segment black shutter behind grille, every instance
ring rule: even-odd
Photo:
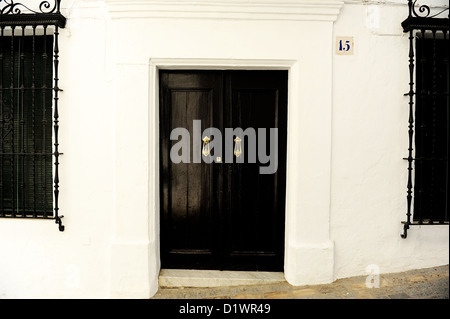
[[[52,67],[53,36],[2,36],[0,46],[1,53],[0,60],[0,171],[1,210],[3,214],[14,216],[42,216],[49,217],[53,215],[52,186]]]

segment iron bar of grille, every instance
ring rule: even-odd
[[[450,139],[450,67],[449,55],[447,51],[447,53],[444,58],[444,63],[447,68],[447,85],[446,89],[447,103],[447,135]],[[449,169],[450,161],[450,147],[447,147],[447,151],[446,155],[447,159],[446,172],[446,189],[448,190],[450,189],[449,180],[450,173]],[[448,201],[449,201],[449,196],[446,196],[444,221],[449,219],[448,214],[450,209]],[[450,32],[444,32],[444,41],[448,41],[447,33],[450,37]],[[450,143],[450,140],[448,142],[446,143]],[[447,49],[448,50],[448,46]]]
[[[3,49],[1,49],[0,52],[0,92],[0,152],[3,153],[4,151],[3,137],[4,133],[3,104],[3,72],[4,66],[3,68],[4,62]],[[4,217],[4,198],[3,193],[4,189],[3,180],[3,174],[0,174],[0,217]],[[0,28],[0,48],[3,48],[4,31],[4,27],[2,25]],[[0,172],[3,172],[4,162],[4,158],[2,155],[0,158]]]
[[[19,132],[20,139],[19,143],[20,161],[20,172],[18,172],[20,175],[20,190],[18,194],[21,198],[17,199],[21,202],[22,212],[22,217],[24,217],[26,209],[25,198],[25,173],[24,175],[25,167],[24,159],[25,149],[25,133],[24,128],[25,124],[24,115],[24,68],[24,63],[25,55],[23,45],[24,47],[25,26],[22,26],[22,33],[19,44],[20,46],[19,50],[20,52],[19,80],[18,87],[20,91],[19,100],[19,112],[20,120],[19,126],[20,134]]]
[[[0,4],[0,48],[0,85],[0,172],[7,170],[7,174],[0,173],[0,218],[20,218],[53,219],[59,226],[59,231],[65,231],[62,222],[62,217],[59,213],[59,143],[59,92],[63,90],[59,89],[59,27],[64,27],[65,18],[46,14],[12,14],[4,15]],[[9,85],[5,87],[4,76],[5,66],[5,39],[10,45],[8,57],[10,65],[9,71]],[[24,75],[26,63],[31,64],[31,83],[26,84]],[[31,49],[31,62],[27,62],[23,51],[25,44]],[[32,27],[31,41],[24,42],[26,27]],[[5,206],[6,184],[10,184],[9,204]],[[43,51],[37,56],[37,38],[43,45]],[[52,70],[53,77],[47,79],[45,73],[47,69]],[[37,81],[37,65],[44,71]],[[53,26],[54,30],[53,35],[48,36],[48,26]],[[26,140],[24,136],[27,130],[32,136],[31,140]],[[42,35],[36,35],[36,30],[39,26]],[[51,210],[45,208],[47,203],[52,203]],[[36,137],[39,133],[41,137],[38,144]],[[52,48],[52,52],[46,50],[49,44]],[[25,116],[24,109],[28,109],[29,115]],[[52,127],[49,119],[54,118]],[[24,96],[28,96],[26,105]],[[32,176],[25,179],[25,174]],[[9,174],[7,182],[4,178]],[[54,157],[54,163],[49,159]],[[53,134],[53,147],[51,147],[52,139]],[[59,14],[59,0],[57,13]],[[47,44],[47,40],[53,40]],[[37,86],[37,82],[43,82]],[[53,102],[49,104],[49,98]],[[7,100],[8,106],[4,105]]]
[[[31,90],[32,88],[31,95],[31,114],[32,120],[31,118],[32,124],[31,133],[33,138],[32,143],[32,153],[36,155],[36,131],[35,124],[36,118],[35,114],[36,100],[36,87],[35,83],[36,65],[35,67],[36,59],[36,26],[32,26],[33,33],[32,36],[32,75]],[[33,206],[33,218],[37,218],[37,209],[36,202],[37,198],[36,191],[37,193],[36,180],[36,156],[32,156],[32,164],[33,186],[33,200],[32,198]]]
[[[15,28],[13,25],[11,36],[11,52],[10,75],[10,112],[11,122],[13,126],[12,130],[10,130],[11,136],[11,149],[14,153],[15,148],[14,141],[15,141],[14,134],[14,75],[14,32]],[[15,194],[16,196],[15,189],[15,169],[14,165],[15,153],[10,156],[11,176],[10,174],[12,189],[11,195],[12,199],[12,206],[11,204],[12,212],[12,217],[16,217],[16,207],[15,202],[16,204]]]
[[[432,35],[433,39],[432,44],[433,57],[432,59],[433,63],[432,68],[432,81],[433,85],[432,90],[432,127],[432,133],[431,131],[432,138],[431,149],[432,147],[431,156],[435,162],[436,155],[436,132],[437,100],[436,102],[438,92],[437,91],[437,60],[436,37],[436,30],[432,30]],[[436,189],[436,168],[434,161],[431,165],[430,205],[429,214],[430,214],[428,223],[431,224],[433,223],[433,214],[435,207],[435,200],[434,196]]]
[[[407,219],[404,225],[404,233],[400,236],[403,238],[407,238],[407,231],[411,223],[412,195],[412,181],[413,159],[413,146],[414,120],[413,116],[414,102],[414,52],[413,48],[414,38],[414,34],[412,30],[409,33],[409,40],[410,44],[409,55],[409,105],[408,134],[409,138],[408,157],[408,170],[407,193]]]
[[[42,140],[42,150],[46,150],[46,127],[47,123],[46,116],[46,80],[45,71],[42,74],[42,88],[41,93],[43,109],[42,112],[42,121],[41,119],[43,133],[42,134],[43,139]],[[43,192],[43,200],[45,204],[47,201],[47,184],[46,182],[47,174],[46,156],[44,155],[42,156],[43,166],[42,164],[43,170],[43,180],[42,184]],[[44,42],[44,46],[43,44],[44,51],[42,54],[42,58],[43,70],[47,70],[47,57],[48,59],[47,52],[47,27],[45,24],[43,27],[44,37],[43,35]],[[48,217],[48,212],[44,209],[44,217]]]
[[[55,200],[54,207],[55,218],[56,222],[59,226],[59,231],[64,231],[64,227],[61,218],[64,216],[59,216],[59,200],[58,202],[59,194],[59,136],[58,138],[59,130],[59,114],[58,110],[59,94],[59,79],[58,75],[59,61],[59,45],[58,40],[59,30],[58,26],[55,26],[55,30],[54,59],[53,58],[54,64],[54,117],[54,156],[55,160],[54,167],[55,170],[54,175],[54,196]]]
[[[416,130],[418,134],[418,138],[416,137],[416,141],[419,137],[420,140],[419,145],[422,146],[424,145],[424,136],[427,129],[427,125],[424,121],[424,108],[420,108],[420,114],[417,114],[416,119],[417,123],[416,124]],[[424,191],[421,187],[415,190],[415,197],[416,199],[414,209],[414,215],[419,219],[419,223],[422,224],[423,199]],[[422,180],[424,176],[423,175],[423,164],[426,158],[422,157],[416,156],[415,160],[415,164],[416,170],[419,174],[416,174],[416,183],[418,179]],[[420,59],[416,62],[420,63],[421,79],[421,83],[425,83],[425,72],[427,60],[425,55],[421,55]],[[418,93],[419,94],[417,97],[422,105],[426,102],[427,93],[423,85],[421,89]],[[426,42],[422,41],[420,50],[424,53],[425,47],[425,43]],[[421,28],[421,34],[424,35],[425,34],[425,30]]]

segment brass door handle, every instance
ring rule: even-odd
[[[209,147],[210,138],[207,136],[206,135],[203,139],[203,142],[202,153],[204,156],[208,156],[210,153],[210,145]]]
[[[237,158],[238,157],[242,154],[241,142],[241,139],[238,137],[237,136],[234,140],[235,144],[234,149],[234,154]]]

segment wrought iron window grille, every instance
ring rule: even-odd
[[[403,229],[402,238],[406,238],[408,229],[413,225],[433,225],[440,224],[448,225],[449,175],[448,155],[449,149],[449,53],[448,49],[449,33],[449,8],[431,8],[426,5],[419,5],[416,0],[408,0],[409,15],[401,24],[405,33],[409,33],[409,92],[405,94],[409,99],[408,138],[408,157],[404,159],[408,161],[407,194],[407,206],[406,221],[403,221]]]
[[[60,12],[60,0],[46,1],[28,1],[0,0],[0,218],[54,219],[60,231],[64,231],[63,216],[59,214],[59,155],[59,114],[58,106],[60,89],[58,72],[59,62],[59,45],[58,41],[59,29],[65,27],[66,19]]]

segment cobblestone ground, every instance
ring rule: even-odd
[[[399,273],[379,275],[379,287],[368,288],[366,284],[367,276],[362,276],[340,279],[330,284],[301,286],[297,287],[284,282],[273,284],[208,288],[166,288],[162,287],[152,299],[449,299],[449,265],[444,266],[415,270]],[[376,285],[376,281],[372,281],[372,285]]]

